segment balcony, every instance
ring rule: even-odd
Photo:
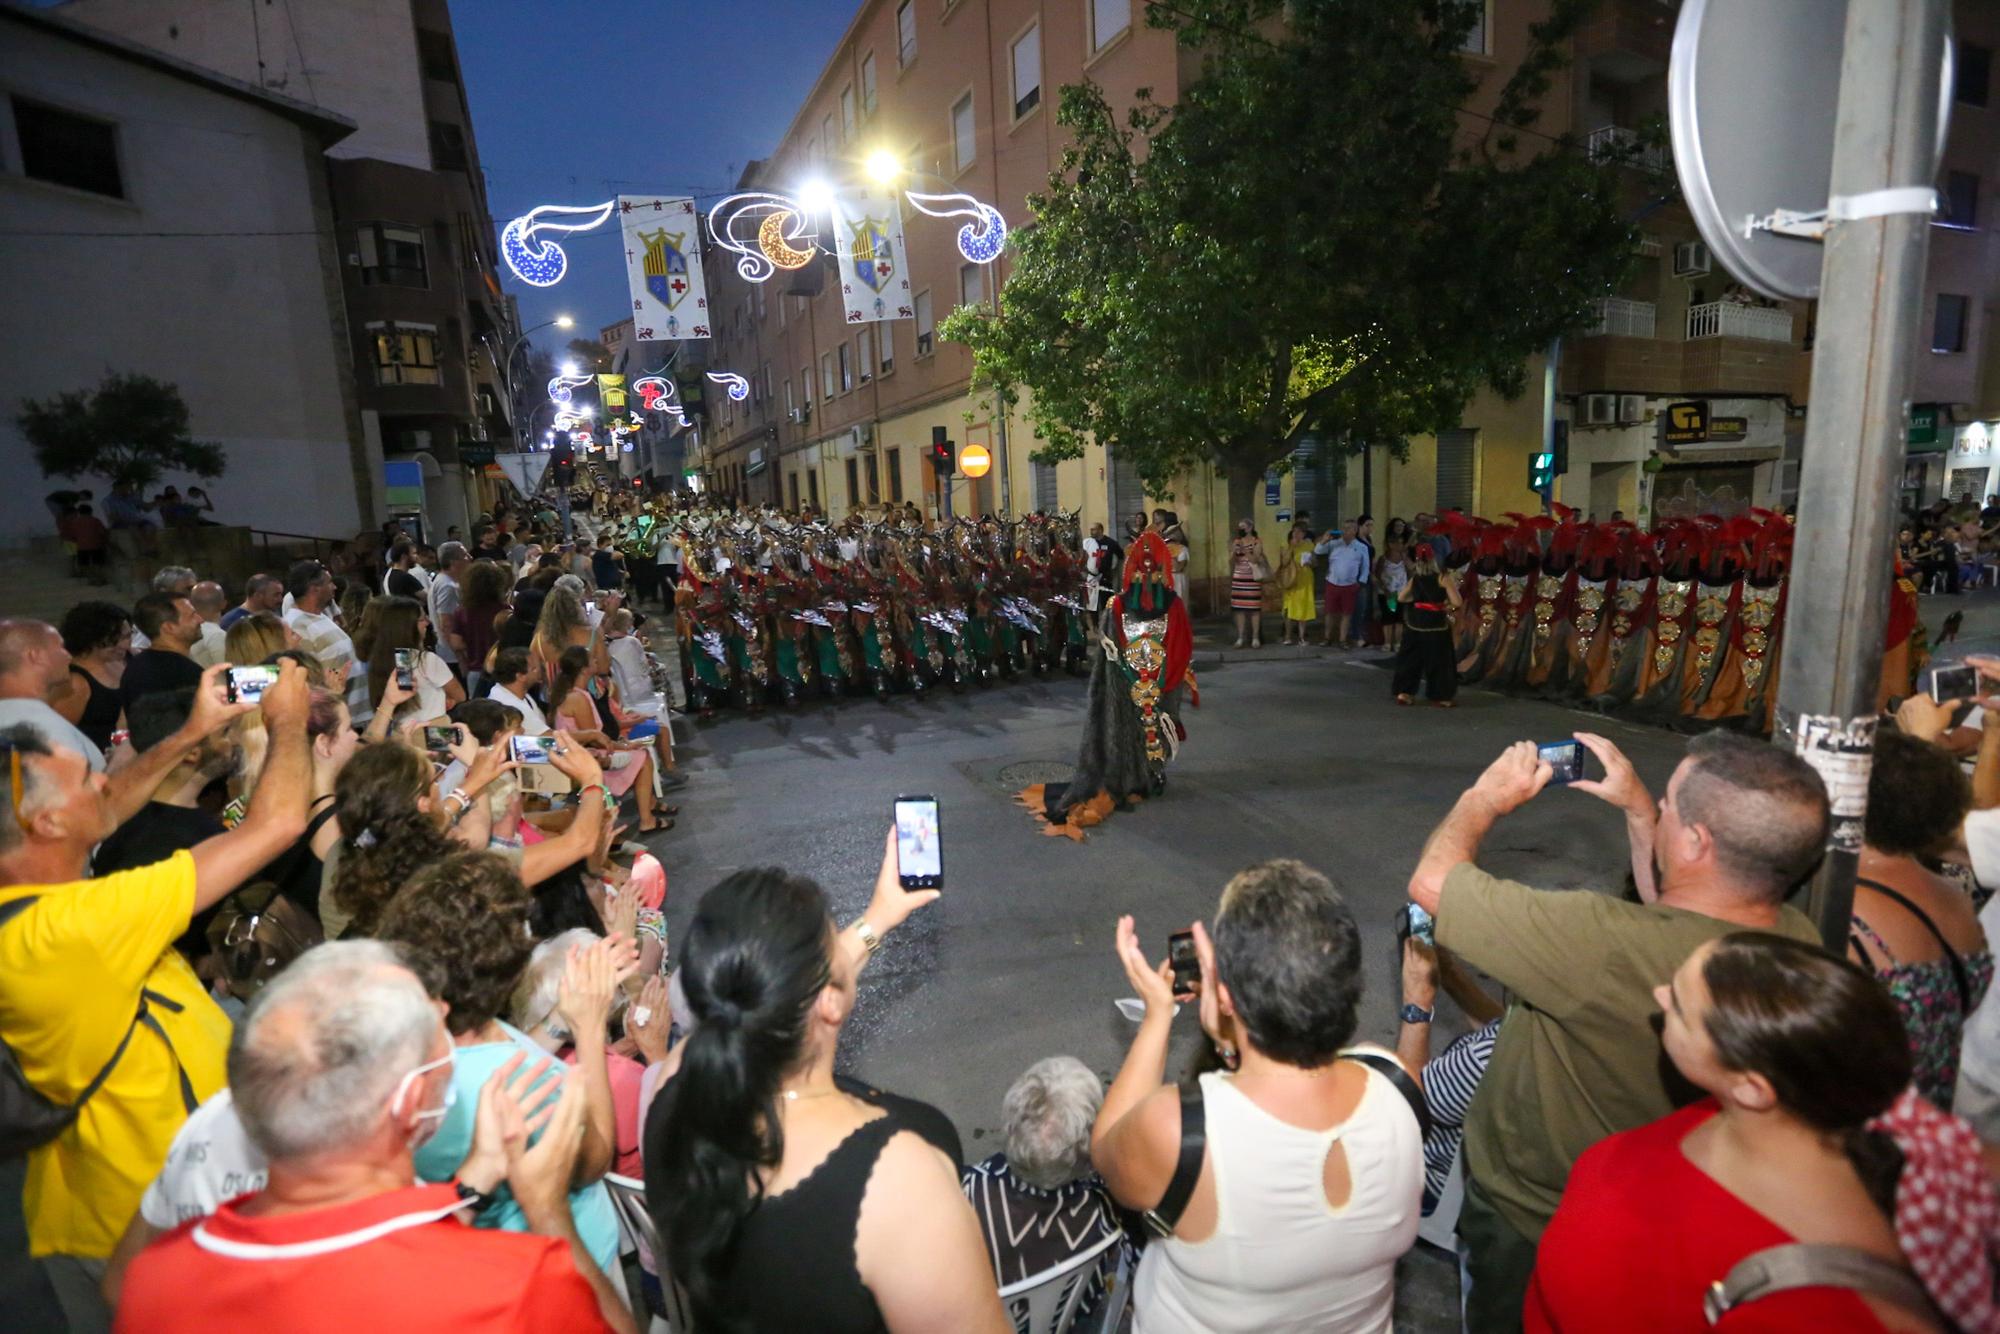
[[[1638,131],[1626,127],[1607,125],[1590,131],[1586,138],[1587,153],[1592,161],[1602,161],[1616,157],[1633,166],[1656,172],[1665,171],[1667,164],[1666,150],[1658,146],[1642,146],[1643,140]]]
[[[1685,338],[1690,341],[1709,338],[1732,337],[1787,344],[1792,342],[1793,315],[1785,309],[1748,306],[1729,301],[1716,301],[1688,307],[1686,315]]]
[[[1593,75],[1628,84],[1659,76],[1665,71],[1669,59],[1677,6],[1674,0],[1609,0],[1598,5],[1578,30],[1575,40],[1576,57]]]
[[[1613,297],[1600,299],[1595,303],[1597,319],[1594,324],[1582,331],[1581,337],[1613,336],[1654,339],[1656,326],[1656,307],[1654,303]]]

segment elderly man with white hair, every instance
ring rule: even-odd
[[[1104,1100],[1104,1086],[1096,1074],[1073,1056],[1054,1056],[1035,1063],[1012,1084],[1002,1103],[1004,1151],[964,1169],[961,1183],[986,1236],[999,1283],[1003,1286],[1042,1274],[1122,1231],[1115,1207],[1090,1162],[1091,1129]],[[1086,1316],[1101,1297],[1101,1280],[1093,1278],[1078,1313]]]
[[[449,1108],[454,1048],[437,1005],[388,945],[357,940],[317,946],[266,986],[237,1030],[228,1060],[231,1105],[203,1126],[213,1142],[229,1134],[233,1119],[244,1141],[227,1156],[236,1161],[266,1160],[267,1185],[177,1227],[133,1258],[119,1294],[117,1329],[218,1334],[285,1329],[299,1331],[431,1329],[511,1331],[633,1329],[630,1313],[578,1240],[566,1192],[584,1126],[580,1081],[565,1078],[559,1095],[518,1057],[501,1068],[480,1092],[474,1146],[453,1182],[416,1185],[412,1157]],[[503,1232],[464,1225],[504,1180],[529,1221],[530,1233]]]

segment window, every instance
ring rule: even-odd
[[[915,59],[917,52],[917,32],[914,0],[902,0],[897,9],[897,23],[900,65],[906,67]]]
[[[916,295],[915,303],[916,347],[915,355],[920,358],[931,355],[934,343],[934,325],[931,292],[927,289]]]
[[[1041,81],[1039,35],[1039,25],[1035,24],[1015,42],[1012,49],[1014,117],[1017,121],[1036,108],[1041,101]]]
[[[967,306],[978,304],[985,299],[984,266],[979,264],[967,263],[959,267],[960,304]]]
[[[1473,505],[1479,431],[1475,428],[1443,431],[1437,434],[1435,501],[1440,510],[1458,509],[1469,510]],[[1335,512],[1334,504],[1329,503],[1323,508],[1316,502],[1311,510],[1317,517],[1323,513],[1330,519]],[[1330,503],[1337,493],[1329,489],[1327,497]]]
[[[416,35],[420,62],[426,78],[451,83],[457,83],[457,73],[451,36],[448,32],[419,28]]]
[[[767,310],[765,285],[760,283],[755,285],[753,298],[756,318],[760,321],[766,317]]]
[[[847,491],[847,502],[850,508],[858,507],[864,502],[859,490],[858,461],[850,456],[845,462],[845,476]]]
[[[951,127],[954,150],[954,165],[956,170],[962,170],[974,161],[976,150],[975,127],[972,95],[968,92],[954,104],[951,111]]]
[[[114,124],[17,97],[11,103],[20,148],[22,173],[29,178],[115,198],[125,198]]]
[[[1128,29],[1130,21],[1130,0],[1091,0],[1091,48],[1093,52],[1102,49]]]
[[[902,478],[900,467],[900,450],[892,448],[886,451],[886,465],[889,481],[891,502],[900,503],[904,497]]]
[[[881,501],[877,455],[872,451],[865,456],[865,473],[867,485],[867,502],[872,504]]]
[[[1954,97],[1956,101],[1983,108],[1988,104],[1991,52],[1989,48],[1960,40],[1956,45]]]
[[[419,229],[393,224],[376,223],[361,225],[357,230],[356,241],[362,285],[387,285],[423,288],[428,286],[423,235]]]
[[[437,359],[438,339],[435,326],[418,324],[407,325],[373,322],[368,327],[374,345],[376,381],[379,385],[415,384],[439,384],[441,380]]]
[[[784,382],[784,405],[787,419],[793,418],[796,414],[796,405],[794,395],[794,382],[788,376]]]
[[[812,138],[807,141],[804,156],[805,164],[809,167],[816,165],[821,159],[818,138]]]
[[[822,354],[820,358],[822,401],[830,400],[836,394],[833,355],[830,351]]]
[[[1058,474],[1056,465],[1030,461],[1035,500],[1035,508],[1046,515],[1056,514],[1059,506]]]
[[[837,348],[840,392],[844,394],[850,391],[853,387],[851,353],[849,344],[843,341]]]
[[[807,474],[810,503],[814,510],[818,510],[821,504],[818,474],[816,467],[808,470]]]
[[[1956,353],[1965,351],[1966,329],[1969,301],[1966,295],[1941,293],[1936,297],[1931,350],[1940,353]]]
[[[839,101],[844,139],[852,139],[856,130],[856,110],[853,85],[848,85],[841,90]]]
[[[831,153],[837,141],[836,136],[834,116],[832,112],[827,112],[822,119],[822,128],[821,141],[825,146],[827,153]]]
[[[888,322],[881,325],[879,373],[884,376],[891,374],[894,368],[895,322]]]
[[[467,170],[468,164],[463,128],[456,124],[444,121],[431,121],[429,126],[434,170]]]
[[[802,402],[804,407],[809,409],[813,401],[811,370],[810,366],[805,366],[800,369],[800,379]]]
[[[1490,55],[1490,0],[1459,0],[1472,14],[1472,25],[1463,40],[1460,50],[1473,54]]]
[[[788,476],[788,486],[790,502],[790,508],[796,511],[799,506],[799,479],[797,473],[793,473]]]
[[[861,94],[861,108],[863,116],[872,116],[877,108],[876,75],[875,55],[870,51],[863,57],[860,68]]]
[[[1968,229],[1976,227],[1978,198],[1980,179],[1976,173],[1953,170],[1948,172],[1939,190],[1940,208],[1933,221],[1939,225]]]
[[[759,374],[753,384],[752,403],[760,403],[769,401],[771,397],[770,366],[768,362],[762,364]]]
[[[873,379],[873,358],[874,336],[872,329],[863,328],[858,332],[856,341],[857,357],[857,383],[866,384]]]

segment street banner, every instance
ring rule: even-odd
[[[635,338],[641,341],[681,340],[710,337],[710,324],[700,254],[699,220],[691,197],[619,196],[618,205],[632,305]]]
[[[496,454],[493,461],[524,497],[532,497],[539,488],[553,455],[547,452]]]
[[[845,318],[849,324],[914,318],[914,305],[902,225],[896,200],[888,195],[866,195],[838,207],[834,223]]]
[[[627,401],[626,378],[623,374],[597,374],[597,381],[601,404],[607,415],[625,409]]]

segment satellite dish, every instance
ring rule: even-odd
[[[1686,204],[1712,254],[1737,280],[1773,299],[1818,297],[1824,245],[1809,227],[1780,232],[1751,224],[1769,219],[1780,210],[1810,214],[1827,209],[1848,0],[1684,0],[1671,52],[1668,87],[1672,148]],[[1941,163],[1952,95],[1952,47],[1948,36],[1943,49],[1936,144]]]

